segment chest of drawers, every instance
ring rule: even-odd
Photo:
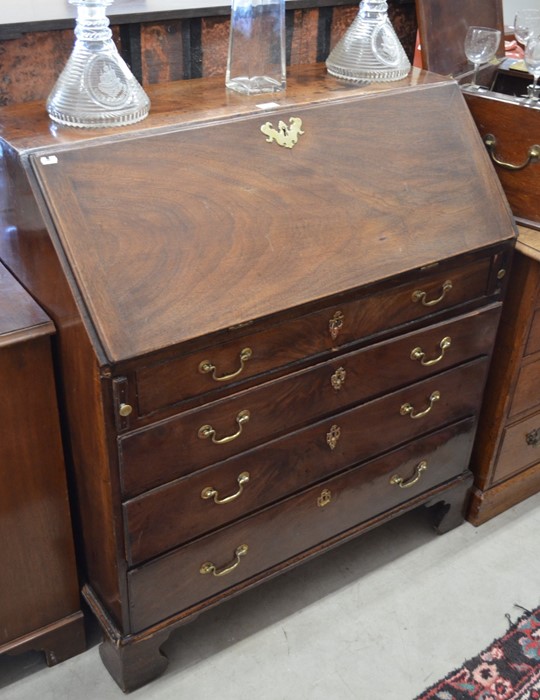
[[[337,84],[319,65],[291,71],[287,92],[270,104],[226,94],[220,79],[158,86],[151,93],[153,112],[143,124],[117,132],[83,133],[50,128],[36,106],[3,109],[5,170],[13,195],[11,227],[2,235],[2,257],[54,316],[59,328],[58,354],[86,572],[84,595],[103,626],[102,660],[122,688],[129,691],[156,676],[167,664],[159,649],[172,630],[208,608],[386,520],[417,506],[428,506],[441,533],[461,522],[471,482],[468,464],[514,242],[513,220],[456,84],[416,70],[402,83],[364,88]],[[267,135],[298,124],[303,123],[292,148]]]

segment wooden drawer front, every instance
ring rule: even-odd
[[[231,398],[185,413],[154,426],[120,438],[120,456],[124,493],[131,496],[253,447],[268,439],[291,430],[322,415],[328,415],[360,401],[414,381],[469,358],[490,353],[499,315],[499,304],[483,312],[474,312],[458,319],[372,346],[236,395]],[[214,444],[211,438],[198,437],[201,426],[213,426],[218,440],[241,431],[237,438],[223,444]],[[242,423],[242,411],[249,411],[249,421]],[[441,351],[444,339],[450,339],[451,346]],[[427,366],[421,364],[440,358],[440,362]]]
[[[540,308],[534,314],[524,354],[528,355],[532,354],[536,352],[540,352]]]
[[[474,414],[480,402],[487,366],[487,361],[476,361],[462,368],[450,371],[337,415],[186,478],[177,481],[127,502],[124,506],[128,560],[132,563],[140,562],[227,523],[328,476],[444,425]],[[400,407],[409,402],[423,406],[434,391],[440,391],[441,397],[426,416],[416,420],[401,414]],[[204,489],[210,486],[227,496],[238,490],[238,477],[247,472],[250,480],[243,484],[241,496],[227,504],[216,504],[214,500],[201,498]]]
[[[529,149],[534,145],[540,144],[540,121],[536,110],[524,110],[514,103],[491,99],[468,93],[463,93],[483,139],[489,134],[495,137],[494,154],[501,161],[516,165],[523,164],[527,159]],[[496,165],[495,168],[508,199],[511,208],[515,216],[540,222],[540,166],[534,160],[521,170],[512,170]]]
[[[219,593],[226,589],[374,516],[379,514],[460,473],[467,467],[472,441],[472,421],[465,421],[434,433],[387,455],[324,482],[224,529],[194,542],[128,574],[132,631],[138,631],[162,619]],[[240,562],[230,573],[217,577],[211,573],[200,574],[201,565],[211,561],[220,569],[235,561]],[[412,486],[405,488],[389,482],[395,474],[406,482],[421,476]],[[248,547],[245,555],[235,559],[235,551],[244,544]],[[417,471],[422,461],[428,469]],[[159,594],[155,591],[159,581]]]
[[[540,412],[514,425],[507,428],[504,432],[495,475],[495,482],[500,482],[527,467],[540,461]]]
[[[433,271],[419,275],[415,281],[377,294],[339,305],[280,324],[266,331],[237,337],[233,340],[164,363],[141,368],[136,374],[139,415],[145,415],[165,406],[180,402],[191,397],[224,388],[228,384],[232,387],[246,379],[281,366],[334,349],[426,316],[434,312],[482,297],[486,294],[491,261],[489,257],[454,268]],[[201,367],[214,368],[207,372],[201,372]],[[228,375],[237,375],[228,380],[221,379]]]
[[[532,409],[540,404],[540,356],[533,361],[524,362],[521,368],[515,390],[510,412],[510,417],[518,414]]]

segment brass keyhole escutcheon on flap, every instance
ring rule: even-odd
[[[339,367],[334,373],[331,377],[331,384],[334,390],[339,391],[343,386],[345,382],[346,376],[346,372],[343,367]]]
[[[332,340],[336,340],[344,324],[344,314],[340,311],[336,311],[333,316],[329,321],[329,330]]]
[[[288,126],[284,121],[279,120],[277,129],[268,121],[260,127],[261,132],[266,135],[266,142],[270,143],[274,141],[280,146],[291,149],[295,146],[300,135],[305,134],[302,130],[302,120],[297,117],[290,117]]]
[[[238,424],[238,428],[237,432],[231,435],[220,438],[216,438],[216,432],[211,425],[204,425],[199,428],[198,433],[198,437],[201,439],[205,439],[210,438],[214,444],[226,444],[238,438],[242,433],[243,425],[249,421],[250,417],[250,411],[246,409],[239,412],[236,417],[236,423]]]
[[[317,499],[317,503],[318,507],[324,507],[328,505],[331,501],[332,497],[332,492],[328,489],[323,489],[321,493]]]
[[[429,398],[429,406],[424,410],[420,412],[414,413],[414,407],[409,403],[405,403],[401,406],[400,410],[400,414],[404,416],[408,416],[413,419],[419,419],[427,415],[432,409],[434,405],[441,397],[439,391],[433,391]]]
[[[232,373],[219,376],[216,374],[217,368],[210,360],[205,360],[200,363],[198,368],[200,373],[205,374],[213,373],[211,374],[212,380],[219,382],[228,381],[240,375],[240,374],[244,369],[246,362],[252,358],[253,352],[251,348],[248,347],[241,350],[239,357],[241,367]]]
[[[227,497],[219,498],[219,492],[212,487],[205,487],[201,493],[201,498],[205,500],[213,499],[214,503],[220,505],[229,503],[237,499],[242,494],[244,487],[244,485],[248,483],[250,478],[249,472],[246,471],[239,474],[237,480],[239,487],[235,493]]]
[[[427,301],[427,292],[420,290],[415,290],[412,295],[412,301],[415,303],[420,301],[423,306],[430,307],[439,304],[452,289],[453,285],[450,280],[446,280],[443,284],[441,294],[437,298]]]
[[[529,147],[526,158],[521,164],[515,164],[506,162],[499,159],[495,153],[496,139],[493,134],[486,134],[483,140],[493,162],[502,168],[513,171],[518,171],[523,169],[529,165],[540,160],[540,144],[535,144]]]
[[[216,577],[224,576],[232,572],[239,566],[241,558],[246,555],[248,551],[248,547],[245,543],[236,548],[234,555],[235,555],[235,559],[233,561],[221,568],[216,567],[212,562],[206,562],[200,566],[200,574],[211,574]]]
[[[334,424],[330,429],[326,436],[326,441],[331,450],[334,450],[341,435],[341,431],[340,427]]]
[[[396,474],[390,478],[390,484],[395,485],[402,489],[411,487],[415,485],[420,479],[422,474],[428,467],[427,461],[421,461],[416,467],[413,475],[409,479],[405,479]]]
[[[428,367],[436,364],[441,361],[444,357],[446,350],[450,348],[451,344],[451,337],[445,337],[439,342],[439,347],[441,351],[438,356],[430,360],[426,360],[426,355],[424,351],[419,347],[414,348],[411,352],[410,357],[412,360],[416,360],[420,361],[421,365]]]

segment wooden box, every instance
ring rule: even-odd
[[[507,59],[499,67],[487,66],[480,70],[478,83],[490,89],[481,93],[463,92],[464,96],[493,162],[515,216],[521,224],[540,229],[540,105],[534,106],[516,101],[515,97],[527,93],[527,85],[532,82],[532,77],[510,68],[515,60]],[[445,0],[416,0],[423,67],[445,75],[453,75],[461,85],[471,81],[471,69],[464,54],[464,41],[467,29],[471,25],[498,28],[504,37],[502,0],[462,0],[450,3]],[[501,60],[505,54],[502,39],[498,55]]]
[[[58,356],[88,577],[84,594],[105,630],[102,660],[123,689],[134,689],[157,675],[167,663],[159,650],[171,630],[206,609],[417,505],[429,507],[441,532],[462,522],[472,479],[468,465],[516,233],[508,205],[456,83],[415,69],[405,81],[361,88],[336,82],[319,65],[290,70],[287,92],[269,100],[228,94],[219,78],[155,86],[150,92],[153,110],[146,122],[121,130],[87,132],[51,127],[40,104],[1,109],[4,154],[12,196],[12,217],[1,238],[0,254],[54,317],[59,329]]]

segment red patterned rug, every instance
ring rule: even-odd
[[[417,697],[416,700],[540,700],[540,607],[524,615],[513,625],[503,637],[494,641],[486,650],[467,662],[459,669],[453,672]]]

